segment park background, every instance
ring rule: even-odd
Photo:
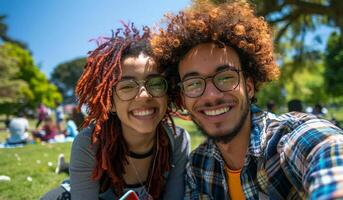
[[[19,109],[23,109],[30,118],[30,126],[34,128],[36,109],[41,102],[53,110],[56,106],[55,101],[61,101],[65,105],[75,105],[74,87],[82,71],[87,52],[95,48],[96,43],[89,41],[100,36],[111,36],[111,31],[120,26],[120,21],[129,22],[134,22],[138,28],[144,25],[153,26],[159,22],[165,12],[176,12],[201,0],[167,0],[163,1],[153,0],[138,1],[134,0],[121,1],[117,0],[105,0],[101,1],[87,0],[52,0],[48,1],[36,0],[29,1],[13,0],[0,0],[0,144],[9,136],[3,121],[14,116]],[[275,106],[274,111],[280,113],[287,111],[287,102],[292,99],[302,100],[304,108],[308,111],[316,104],[321,104],[327,112],[321,116],[330,120],[334,117],[342,126],[343,122],[343,39],[342,35],[343,25],[343,0],[251,0],[256,7],[258,15],[263,16],[273,27],[277,61],[280,67],[282,74],[279,81],[273,82],[259,91],[257,104],[265,110],[268,102],[273,102]],[[45,192],[59,184],[67,175],[54,173],[57,156],[62,152],[69,160],[71,143],[39,143],[27,145],[22,148],[0,149],[0,175],[10,176],[11,181],[0,181],[0,200],[23,199],[37,199]],[[185,128],[190,132],[192,140],[193,149],[204,139],[191,122],[177,119],[176,123]],[[225,2],[222,0],[211,0],[216,3]]]

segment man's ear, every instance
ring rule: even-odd
[[[247,78],[246,81],[246,88],[248,95],[248,96],[250,100],[253,96],[254,98],[255,91],[254,82],[252,78]]]

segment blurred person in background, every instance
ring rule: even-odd
[[[41,123],[49,116],[49,112],[47,107],[42,103],[40,104],[39,105],[37,109],[37,119],[36,128],[38,128]]]
[[[57,104],[55,111],[56,126],[59,133],[61,133],[63,129],[64,113],[64,108],[62,103],[58,102],[56,102],[56,106]]]
[[[21,111],[19,111],[16,117],[10,120],[8,127],[8,128],[10,135],[8,139],[7,137],[6,143],[9,145],[13,145],[26,144],[29,140],[29,132],[28,134],[29,127],[29,123],[27,119],[25,117],[23,112]]]
[[[288,112],[292,112],[294,111],[299,112],[303,112],[303,108],[301,100],[297,99],[293,99],[291,100],[287,103],[288,111]]]
[[[53,142],[55,138],[56,135],[58,135],[58,130],[55,123],[51,117],[48,117],[44,119],[44,122],[42,128],[38,130],[33,132],[33,135],[34,139],[37,139],[41,141],[48,142]]]

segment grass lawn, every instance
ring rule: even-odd
[[[8,181],[0,181],[0,200],[37,199],[49,190],[59,185],[63,180],[67,178],[67,174],[55,174],[54,172],[56,165],[58,155],[61,153],[65,154],[67,161],[70,157],[70,153],[71,143],[59,143],[57,144],[34,144],[25,146],[21,148],[7,149],[0,149],[0,176],[3,175],[9,176],[12,180]],[[194,125],[191,121],[185,121],[175,117],[175,123],[184,128],[190,133],[192,149],[198,146],[205,138],[199,133]],[[341,123],[343,126],[343,108],[328,111],[333,114]],[[0,131],[0,142],[4,141],[7,136],[6,131]],[[30,126],[34,127],[34,121],[30,121]],[[0,130],[3,130],[3,124],[0,125]]]
[[[58,155],[63,152],[66,156],[66,159],[69,160],[71,143],[60,143],[58,144],[33,144],[20,148],[4,149],[0,149],[0,176],[3,175],[9,176],[12,180],[8,181],[0,181],[0,200],[29,199],[39,199],[40,196],[50,189],[57,186],[63,180],[68,176],[64,174],[54,174]]]
[[[12,180],[8,181],[0,181],[0,200],[34,199],[38,199],[46,192],[53,188],[58,186],[62,181],[68,177],[66,174],[56,174],[54,172],[57,162],[57,158],[60,153],[64,153],[68,161],[70,157],[70,153],[71,143],[57,143],[55,144],[35,144],[27,145],[21,148],[4,149],[0,149],[0,176],[3,175],[9,176]],[[175,119],[175,122],[180,126],[188,130],[191,135],[192,141],[192,148],[195,148],[199,143],[203,141],[203,137],[199,134],[191,121],[186,121],[179,119]],[[8,136],[7,131],[0,131],[0,142],[4,141]],[[30,126],[34,128],[34,121],[30,121]]]

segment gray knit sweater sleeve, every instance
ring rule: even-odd
[[[95,156],[97,149],[97,145],[91,146],[91,136],[92,128],[86,128],[78,134],[73,143],[71,152],[70,169],[70,175],[71,193],[72,199],[94,200],[100,197],[105,200],[110,199],[112,200],[117,198],[110,190],[105,193],[99,194],[99,185],[98,181],[94,181],[91,179],[92,173],[96,163]],[[183,199],[184,191],[184,172],[190,149],[189,135],[184,129],[177,127],[175,134],[170,127],[166,125],[167,132],[172,146],[172,168],[169,173],[166,174],[167,179],[166,186],[163,196],[163,200],[168,200]]]
[[[165,191],[163,196],[163,200],[174,200],[183,199],[184,195],[184,177],[185,169],[188,158],[190,151],[190,138],[188,132],[184,129],[176,126],[176,134],[173,134],[173,130],[172,132],[170,127],[168,130],[168,135],[170,139],[173,151],[172,162],[172,168],[169,174],[168,174]]]
[[[72,145],[71,154],[70,164],[69,169],[70,173],[71,195],[72,199],[94,200],[98,199],[99,184],[98,181],[94,181],[91,179],[92,173],[96,163],[95,156],[97,148],[96,146],[91,146],[91,134],[92,128],[86,128],[79,133],[75,139]]]

